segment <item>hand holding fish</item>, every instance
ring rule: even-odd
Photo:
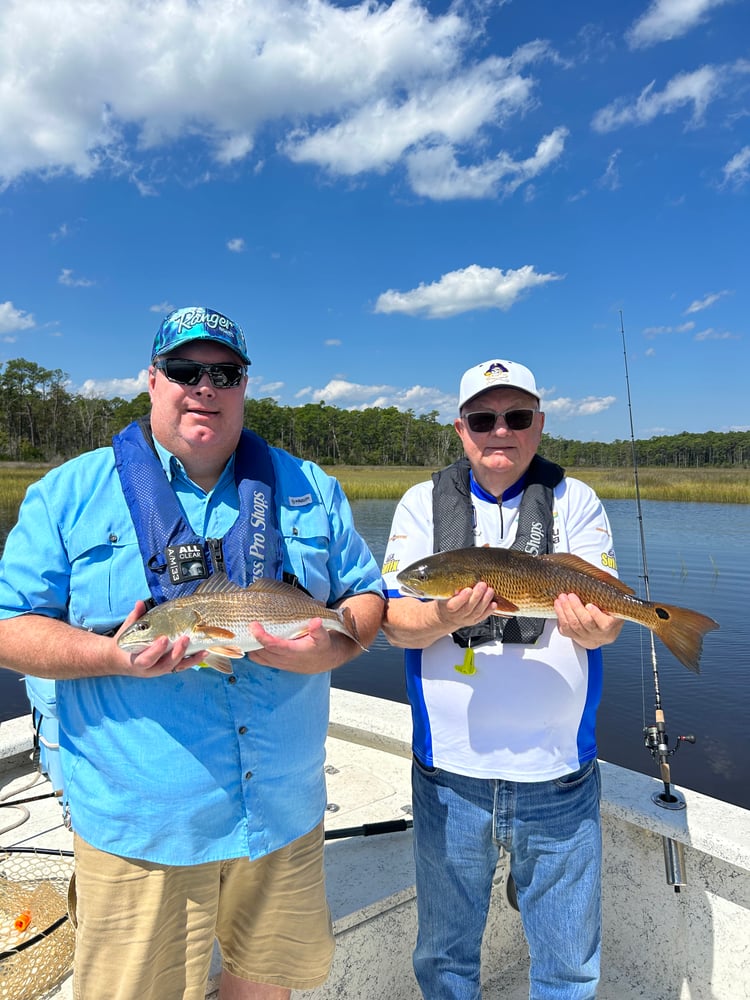
[[[297,673],[314,674],[330,670],[335,657],[334,647],[338,641],[334,638],[335,633],[325,628],[321,618],[312,618],[307,626],[307,632],[294,638],[285,638],[268,632],[260,622],[251,622],[248,630],[260,646],[249,653],[251,660],[261,665]]]
[[[558,630],[562,635],[571,639],[585,649],[596,649],[614,642],[621,632],[624,621],[607,614],[592,604],[584,604],[576,594],[560,594],[553,604],[557,617]]]
[[[314,674],[329,671],[349,661],[373,641],[382,620],[383,602],[379,594],[364,593],[349,598],[341,603],[337,609],[327,609],[324,614],[336,616],[333,620],[342,619],[347,628],[331,628],[331,620],[315,616],[306,623],[304,630],[289,638],[266,629],[260,621],[250,622],[249,631],[259,648],[254,648],[249,653],[251,659],[258,664],[301,674]]]
[[[186,636],[180,636],[173,642],[165,635],[161,635],[148,645],[135,648],[123,648],[117,643],[119,658],[124,661],[121,673],[142,678],[154,677],[187,669],[200,663],[204,654],[203,650],[186,657],[190,639]],[[116,640],[135,622],[141,618],[147,610],[144,601],[137,601],[133,610],[125,620],[115,636]]]
[[[494,597],[494,590],[482,581],[480,581],[470,588],[466,587],[459,590],[449,599],[438,603],[435,607],[438,619],[444,624],[448,632],[452,632],[458,629],[477,624],[482,621],[495,611],[497,607]]]
[[[464,627],[476,625],[495,612],[497,607],[494,590],[481,580],[469,586],[458,588],[451,594],[445,593],[445,600],[424,602],[414,598],[406,597],[389,602],[383,625],[383,630],[390,643],[396,647],[409,648],[415,646],[426,648],[447,635]]]

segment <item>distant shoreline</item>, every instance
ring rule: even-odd
[[[692,469],[653,467],[642,467],[638,473],[640,499],[676,502],[717,503],[750,504],[750,469],[737,467]],[[428,480],[434,469],[407,467],[326,466],[324,470],[337,477],[349,499],[399,499],[407,488],[419,482]],[[636,495],[633,470],[626,468],[586,468],[570,467],[565,470],[568,476],[581,480],[593,488],[601,499],[634,500]]]
[[[644,466],[637,471],[641,499],[678,502],[749,504],[750,500],[750,469],[739,467],[684,468]],[[429,479],[434,467],[371,466],[325,466],[325,471],[336,477],[350,499],[399,499],[410,486]],[[0,515],[14,518],[28,486],[46,473],[52,466],[32,463],[14,462],[0,462]],[[566,472],[570,477],[580,479],[592,487],[602,499],[634,499],[636,494],[633,469],[621,467],[568,467]]]

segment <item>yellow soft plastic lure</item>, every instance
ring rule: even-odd
[[[467,675],[472,675],[476,673],[476,669],[474,659],[474,652],[471,647],[467,647],[462,664],[455,664],[454,669],[458,672]]]

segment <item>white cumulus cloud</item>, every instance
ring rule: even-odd
[[[710,327],[702,331],[697,332],[693,339],[698,342],[710,340],[736,340],[740,339],[738,335],[728,331],[718,331]]]
[[[715,293],[708,294],[701,299],[695,300],[689,305],[685,311],[685,315],[695,313],[707,309],[726,296],[732,293],[726,289]]]
[[[519,299],[533,289],[552,281],[561,280],[562,276],[552,273],[545,274],[537,272],[532,265],[505,271],[498,268],[487,268],[474,264],[463,269],[447,273],[437,281],[427,285],[421,284],[415,289],[404,292],[389,290],[379,295],[375,307],[375,313],[402,313],[410,315],[422,315],[428,318],[449,318],[472,310],[494,308],[504,310],[511,308]]]
[[[319,387],[308,386],[299,391],[294,398],[301,402],[323,402],[342,409],[360,410],[372,407],[385,408],[392,406],[402,411],[411,410],[418,416],[437,410],[440,420],[447,422],[455,418],[457,406],[457,395],[449,394],[435,387],[417,385],[405,388],[386,384],[368,385],[339,378],[330,380],[326,385]]]
[[[569,133],[567,128],[559,127],[541,139],[533,155],[518,162],[502,150],[492,159],[466,165],[459,164],[454,147],[446,145],[420,149],[407,155],[407,169],[414,193],[437,200],[460,198],[484,198],[511,194],[522,184],[535,178],[561,157]]]
[[[711,11],[729,2],[729,0],[653,0],[648,8],[636,21],[627,33],[628,44],[633,48],[642,48],[683,36],[695,27],[703,23]]]
[[[33,315],[15,307],[12,301],[8,300],[0,304],[0,335],[5,335],[19,331],[32,328],[36,325]]]
[[[77,390],[80,395],[90,398],[110,398],[117,397],[129,399],[147,390],[148,386],[148,373],[147,369],[142,369],[136,377],[132,378],[90,379],[86,380]]]
[[[582,416],[594,416],[607,410],[616,402],[616,396],[610,396],[596,397],[590,396],[578,400],[567,397],[559,397],[552,399],[544,398],[543,405],[544,412],[558,419],[565,419]]]
[[[450,5],[440,12],[422,0],[345,4],[324,0],[5,0],[0,9],[0,188],[30,173],[47,177],[66,172],[86,179],[104,171],[128,177],[143,195],[154,195],[170,174],[191,171],[189,180],[207,179],[220,169],[260,170],[269,156],[277,153],[342,176],[388,170],[419,150],[447,146],[458,149],[466,171],[479,156],[479,173],[493,143],[497,149],[499,129],[532,106],[536,84],[531,72],[535,62],[558,59],[543,40],[530,42],[503,58],[493,55],[482,58],[475,43],[482,29],[482,5]],[[188,140],[207,163],[179,157],[177,146]]]
[[[90,287],[96,283],[91,279],[75,277],[73,269],[63,268],[58,278],[58,283],[68,287]]]
[[[661,91],[656,90],[655,80],[648,84],[635,100],[619,99],[596,112],[592,120],[594,130],[601,133],[611,132],[624,126],[635,126],[648,124],[661,115],[673,113],[686,105],[692,107],[692,124],[700,123],[708,106],[721,92],[733,72],[725,67],[704,66],[692,72],[676,74]]]
[[[750,179],[750,145],[744,147],[727,162],[723,169],[723,183],[738,188],[743,187]]]
[[[675,326],[671,325],[653,326],[644,328],[642,332],[646,338],[651,339],[662,335],[687,333],[694,329],[695,324],[692,320]]]

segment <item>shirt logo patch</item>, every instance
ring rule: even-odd
[[[610,570],[617,571],[617,565],[614,553],[610,550],[609,552],[601,554],[601,563],[604,568]]]

